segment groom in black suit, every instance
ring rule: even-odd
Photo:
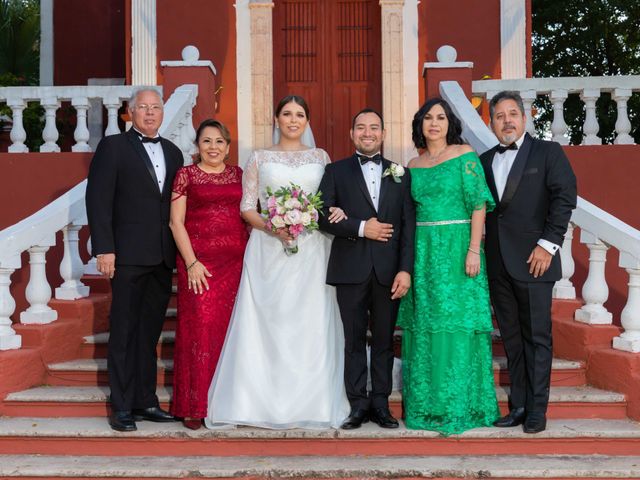
[[[411,196],[411,180],[409,172],[381,156],[380,152],[385,133],[381,114],[366,108],[354,117],[350,134],[357,151],[353,156],[327,166],[319,188],[324,202],[324,214],[320,219],[320,228],[334,235],[328,267],[327,283],[335,286],[345,334],[345,383],[347,395],[351,405],[351,414],[341,427],[345,429],[358,428],[370,419],[385,428],[398,428],[398,422],[390,413],[388,399],[392,389],[393,335],[400,298],[406,294],[410,286],[414,262],[415,209]],[[372,392],[367,393],[367,368],[366,349],[369,318],[371,334],[371,374]],[[349,217],[338,223],[328,223],[328,207],[341,207]]]
[[[119,431],[136,431],[135,420],[173,421],[173,417],[159,407],[156,391],[157,362],[156,347],[162,328],[171,291],[171,280],[176,254],[175,246],[169,227],[169,217],[171,189],[176,172],[183,163],[181,151],[171,142],[157,135],[164,115],[162,101],[156,90],[137,91],[128,103],[133,126],[127,133],[105,137],[98,145],[90,167],[86,195],[87,212],[91,234],[92,252],[97,258],[97,269],[111,279],[112,297],[108,351],[108,365],[111,407],[109,422],[112,428]]]
[[[525,132],[526,119],[522,99],[517,92],[503,91],[494,96],[490,102],[491,127],[501,144],[480,155],[488,185],[498,208],[486,215],[486,237],[485,241],[487,268],[491,298],[507,357],[510,380],[509,413],[493,424],[499,427],[510,427],[522,424],[525,433],[536,433],[546,429],[546,413],[549,395],[552,354],[551,315],[552,289],[555,281],[561,278],[560,250],[572,210],[577,206],[576,179],[566,155],[558,143],[534,139]]]

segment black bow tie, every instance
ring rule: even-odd
[[[516,143],[510,143],[512,144],[506,146],[500,145],[499,144],[496,148],[498,153],[502,154],[506,152],[508,150],[518,150],[518,147]]]
[[[361,154],[357,155],[361,165],[363,165],[370,161],[376,164],[380,164],[382,158],[380,154],[377,154],[371,157],[369,157],[365,155],[359,155]]]
[[[161,138],[160,136],[153,138],[142,136],[141,139],[142,143],[152,143],[156,144],[160,142]]]

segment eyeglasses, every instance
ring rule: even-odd
[[[159,112],[163,109],[162,105],[156,104],[149,105],[145,104],[137,104],[139,105],[135,105],[135,109],[139,110],[140,111],[145,111],[155,113]]]

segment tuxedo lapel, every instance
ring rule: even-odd
[[[166,171],[166,179],[174,178],[175,174],[177,170],[183,163],[183,159],[181,157],[175,161],[171,154],[170,149],[164,147],[168,141],[163,138],[162,137],[161,142],[165,161]],[[169,181],[165,181],[163,186],[162,195],[163,197],[171,192],[172,186]]]
[[[351,161],[350,159],[351,165],[353,178],[355,178],[357,183],[361,190],[364,196],[374,211],[376,210],[368,190],[357,155],[353,155]]]
[[[383,207],[386,194],[389,186],[389,181],[393,181],[390,174],[387,177],[381,178],[380,191],[378,207],[379,212]],[[382,173],[391,166],[391,161],[383,158],[382,161]]]
[[[134,149],[138,155],[143,161],[146,168],[150,175],[148,178],[152,183],[156,191],[160,194],[162,193],[158,189],[158,180],[154,169],[150,159],[147,152],[139,138],[137,133],[132,127],[127,133],[127,137]]]
[[[485,175],[487,183],[496,205],[500,203],[495,182],[495,179],[492,166],[494,156],[497,150],[495,147],[488,151],[485,158],[487,158],[487,168],[485,169],[486,175]]]
[[[527,133],[523,142],[519,149],[513,164],[509,172],[503,194],[500,203],[500,208],[503,212],[507,208],[519,186],[529,155],[532,144],[532,139]]]

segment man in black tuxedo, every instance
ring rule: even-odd
[[[366,108],[354,117],[350,134],[357,151],[353,156],[327,166],[319,188],[323,196],[325,213],[320,220],[320,228],[334,235],[327,273],[327,283],[335,286],[345,334],[345,388],[351,405],[351,414],[341,427],[345,429],[358,428],[370,419],[385,428],[398,428],[398,421],[389,413],[388,398],[392,390],[393,336],[400,298],[406,294],[410,286],[414,262],[415,209],[411,196],[411,180],[409,172],[381,157],[380,152],[385,133],[381,114]],[[372,391],[368,395],[366,347],[369,316],[371,333],[371,375]],[[328,223],[328,207],[341,207],[349,217],[338,223]]]
[[[559,143],[534,139],[525,132],[526,119],[522,99],[518,93],[505,91],[497,94],[490,102],[491,127],[501,144],[480,155],[487,181],[497,206],[494,211],[487,213],[485,246],[488,276],[491,298],[507,356],[510,379],[509,413],[493,424],[499,427],[510,427],[522,424],[525,433],[536,433],[546,429],[546,413],[549,395],[552,355],[551,316],[552,290],[555,281],[561,278],[560,250],[566,229],[577,200],[576,179],[568,160]]]
[[[86,195],[87,212],[91,234],[92,252],[97,258],[97,269],[111,279],[112,297],[108,351],[108,365],[111,406],[109,421],[112,428],[119,431],[136,431],[135,420],[173,421],[173,417],[159,407],[156,391],[157,362],[156,349],[171,292],[171,280],[176,254],[175,246],[169,227],[169,217],[171,189],[176,172],[183,163],[181,151],[171,142],[158,136],[158,131],[163,119],[163,101],[156,91],[147,89],[136,92],[128,106],[134,127],[124,133],[103,138],[97,148],[90,167]]]

